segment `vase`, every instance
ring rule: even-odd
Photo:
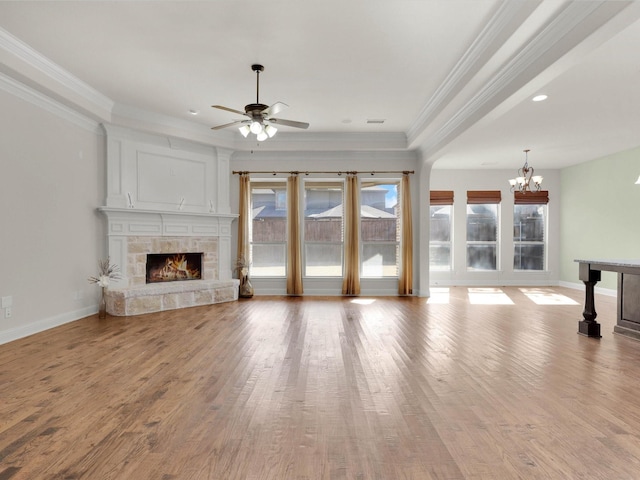
[[[99,304],[99,319],[105,319],[107,311],[106,306],[106,287],[102,287],[101,290],[101,296]]]
[[[254,292],[253,287],[249,278],[247,275],[241,277],[240,282],[239,292],[239,296],[243,298],[249,298],[253,296]]]

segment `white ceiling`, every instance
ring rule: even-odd
[[[522,149],[531,148],[529,162],[537,168],[560,168],[640,145],[640,2],[613,1],[499,0],[271,0],[215,0],[207,1],[30,2],[0,1],[0,70],[104,122],[130,115],[174,119],[216,142],[233,140],[240,148],[253,148],[254,142],[242,138],[232,129],[213,133],[209,127],[238,119],[238,115],[210,108],[216,103],[240,110],[255,100],[255,75],[249,66],[259,62],[266,67],[260,78],[260,103],[271,104],[279,100],[290,106],[277,117],[310,123],[308,131],[284,127],[263,148],[282,149],[326,148],[361,148],[371,139],[376,148],[419,150],[439,168],[518,168],[524,159]],[[97,97],[68,86],[70,78],[82,81],[109,99],[93,109]],[[545,102],[533,103],[530,98],[541,92],[550,96]],[[383,124],[367,124],[367,119],[385,119]]]

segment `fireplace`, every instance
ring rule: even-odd
[[[162,254],[150,253],[146,255],[146,283],[169,282],[173,281],[196,280],[202,279],[202,264],[203,252],[198,253],[160,253]]]

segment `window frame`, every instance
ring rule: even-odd
[[[454,268],[454,257],[453,253],[454,239],[454,191],[431,190],[430,195],[429,215],[430,223],[429,252],[429,270],[436,272],[451,272]],[[446,206],[449,206],[449,241],[432,239],[433,228],[432,221],[434,214],[434,208],[439,209]],[[431,261],[431,247],[441,247],[443,246],[449,247],[449,252],[448,263],[446,268],[439,266],[434,266]]]
[[[288,215],[286,198],[288,194],[286,179],[278,178],[277,180],[261,179],[251,180],[250,185],[250,202],[251,220],[249,223],[249,245],[251,262],[249,266],[249,273],[251,277],[260,278],[286,278],[287,272],[287,257],[286,253],[288,248],[287,234],[288,226]],[[273,205],[274,211],[285,212],[284,219],[284,237],[282,241],[264,241],[256,242],[254,239],[254,222],[256,221],[254,215],[254,189],[270,189],[274,190],[274,200]],[[283,269],[281,274],[261,274],[256,270],[255,251],[254,246],[266,245],[269,246],[278,245],[282,245],[284,254],[283,265],[274,268]],[[285,198],[284,209],[278,201],[278,191],[283,189]]]
[[[359,191],[360,215],[358,219],[360,235],[360,279],[388,279],[399,278],[400,266],[400,251],[401,241],[400,234],[402,225],[401,222],[402,217],[401,212],[402,207],[400,202],[401,194],[401,179],[394,179],[389,178],[385,179],[380,179],[361,181],[359,187]],[[395,220],[396,224],[395,232],[397,238],[393,241],[389,240],[379,241],[365,241],[363,233],[362,210],[362,206],[363,190],[372,187],[386,185],[394,185],[396,192]],[[366,275],[365,256],[365,246],[391,246],[395,247],[395,274],[391,275]],[[386,206],[386,198],[385,200],[385,208]]]
[[[465,220],[466,228],[465,259],[467,272],[497,272],[501,270],[501,241],[501,190],[484,190],[482,191],[467,191],[467,211]],[[495,240],[469,240],[469,205],[495,205],[496,210],[495,217],[496,224],[495,227]],[[469,263],[469,246],[495,246],[495,269],[480,269],[470,267]]]
[[[314,178],[303,180],[302,191],[303,200],[300,214],[302,217],[301,239],[302,251],[301,250],[303,278],[316,279],[343,278],[345,269],[344,260],[344,240],[345,236],[344,207],[341,210],[340,223],[341,241],[328,241],[324,242],[307,240],[307,218],[308,204],[307,197],[308,187],[314,188],[325,188],[328,190],[332,188],[339,188],[341,193],[341,202],[336,207],[340,205],[344,206],[345,196],[345,182],[342,180]],[[340,254],[340,270],[339,274],[331,275],[309,274],[309,268],[314,266],[308,265],[308,246],[339,246]]]
[[[513,271],[519,273],[533,273],[546,272],[548,268],[548,228],[549,220],[548,215],[549,211],[548,204],[548,192],[542,191],[524,194],[515,195],[514,199],[513,220]],[[521,206],[534,206],[543,208],[543,240],[517,240],[515,235],[516,231],[516,210]],[[543,253],[542,260],[543,264],[541,269],[530,269],[516,268],[516,250],[518,246],[543,246]]]

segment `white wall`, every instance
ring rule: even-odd
[[[12,296],[12,318],[5,318],[5,309],[0,309],[0,344],[50,327],[83,317],[96,311],[98,288],[87,283],[87,277],[97,273],[97,259],[102,258],[105,251],[104,220],[95,209],[103,203],[105,195],[105,157],[104,140],[97,123],[90,121],[15,83],[4,79],[0,84],[0,184],[0,297]]]
[[[548,245],[547,272],[519,272],[513,270],[513,195],[509,190],[508,179],[513,178],[515,172],[511,170],[442,170],[434,167],[431,172],[431,190],[454,190],[454,231],[453,236],[454,266],[451,272],[430,271],[430,282],[432,286],[439,285],[557,285],[559,278],[560,201],[559,170],[539,171],[544,176],[543,189],[549,191],[548,220]],[[500,190],[502,197],[500,208],[499,268],[494,272],[468,272],[466,266],[466,203],[468,190]]]

